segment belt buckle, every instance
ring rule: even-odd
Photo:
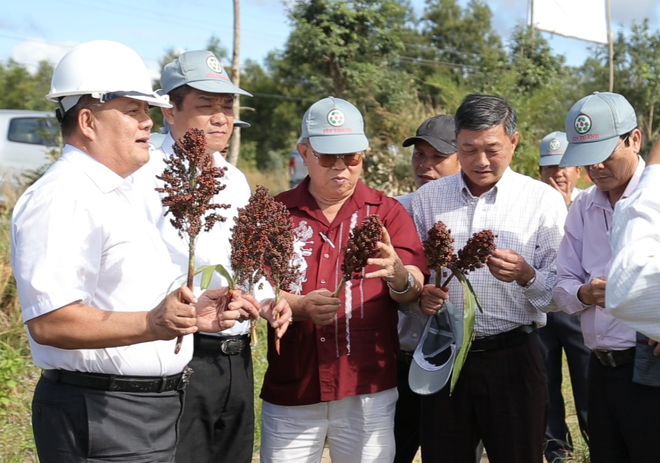
[[[181,377],[177,386],[176,389],[178,391],[184,390],[187,386],[190,381],[190,378],[194,372],[194,371],[191,367],[186,366],[183,371]]]
[[[222,340],[221,345],[221,350],[224,354],[229,355],[235,355],[239,353],[243,350],[243,339],[225,339],[227,340]]]

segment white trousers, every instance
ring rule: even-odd
[[[332,463],[391,463],[395,455],[395,446],[393,433],[395,404],[398,398],[397,388],[377,393],[346,397],[341,400],[302,406],[279,406],[264,401],[262,409],[262,428],[260,458],[261,463],[317,463],[321,461],[324,445],[327,439]]]

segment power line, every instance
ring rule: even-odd
[[[163,22],[180,27],[183,25],[188,28],[197,30],[205,26],[233,30],[233,11],[230,16],[227,22],[210,21],[206,19],[215,15],[200,14],[194,18],[166,13],[162,10],[161,11],[142,8],[134,4],[122,10],[107,7],[108,3],[100,4],[96,2],[92,3],[81,2],[81,3],[69,0],[60,0],[57,5],[68,4],[80,8],[84,8],[95,11],[101,11],[117,15],[121,17],[125,17],[128,11],[132,14],[140,12],[149,17],[160,17]],[[258,33],[254,33],[247,29],[242,29],[240,34],[250,37],[266,40],[271,40],[274,38],[280,39],[283,37],[277,35]],[[190,8],[191,11],[196,11],[195,8]],[[124,6],[115,4],[115,6]]]

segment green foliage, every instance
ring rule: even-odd
[[[55,106],[44,98],[49,92],[51,77],[54,70],[53,65],[45,61],[40,62],[35,73],[31,74],[26,67],[11,59],[5,64],[0,63],[0,88],[3,90],[0,93],[0,108],[5,109],[14,109],[45,110],[54,111]]]
[[[402,82],[405,86],[405,75],[395,79],[387,75],[397,71],[393,65],[404,48],[402,37],[406,30],[406,24],[411,16],[409,5],[397,0],[355,0],[343,2],[328,0],[298,0],[291,9],[289,13],[293,28],[282,59],[292,64],[307,64],[307,70],[303,75],[298,74],[294,79],[303,78],[315,92],[353,100],[368,97],[382,103],[389,101],[390,94],[400,94]]]
[[[11,206],[0,214],[0,461],[11,463],[36,461],[30,421],[30,406],[32,394],[39,370],[31,363],[26,335],[17,298],[16,288],[10,265],[10,228]]]

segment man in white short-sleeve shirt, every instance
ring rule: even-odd
[[[226,269],[231,270],[231,239],[238,208],[245,207],[251,197],[250,187],[243,173],[225,159],[222,153],[227,149],[235,121],[233,110],[235,94],[252,95],[232,84],[226,71],[211,50],[186,51],[164,67],[161,75],[162,93],[169,96],[172,107],[163,109],[163,116],[170,129],[159,150],[153,150],[148,164],[134,176],[135,187],[140,191],[147,216],[157,227],[180,274],[185,273],[188,265],[188,243],[171,224],[171,220],[154,188],[164,186],[156,176],[163,173],[166,159],[174,153],[173,145],[191,128],[202,130],[206,137],[206,150],[212,155],[214,167],[226,169],[221,181],[224,187],[211,201],[217,204],[226,204],[231,207],[217,211],[227,220],[215,224],[211,230],[198,236],[195,249],[196,266],[222,264]],[[251,463],[254,444],[254,388],[250,336],[250,320],[243,318],[220,333],[210,333],[203,330],[194,334],[194,349],[190,367],[196,371],[195,380],[186,391],[184,411],[182,415],[176,461],[226,461],[234,463]],[[283,335],[291,318],[291,312],[287,302],[283,299],[274,308],[272,288],[264,281],[254,293],[261,302],[261,314],[278,330],[276,335]],[[215,273],[212,278],[212,286],[227,285],[226,279]],[[201,283],[201,274],[194,279],[197,288]],[[275,320],[275,314],[281,314],[279,320]]]
[[[185,368],[192,354],[192,334],[199,329],[217,331],[223,328],[218,320],[216,305],[227,289],[209,291],[197,299],[186,287],[166,295],[176,273],[158,233],[135,204],[134,192],[127,178],[149,160],[148,137],[153,124],[147,113],[149,105],[168,107],[168,99],[153,93],[148,72],[140,57],[131,49],[113,41],[92,41],[74,48],[60,61],[54,73],[48,99],[57,103],[65,146],[62,156],[16,203],[12,221],[12,265],[35,364],[44,370],[34,394],[32,415],[36,447],[41,462],[84,461],[171,462],[174,455],[183,391],[190,374]],[[256,312],[256,300],[232,300],[230,308]],[[185,335],[182,352],[175,354],[175,337]]]

